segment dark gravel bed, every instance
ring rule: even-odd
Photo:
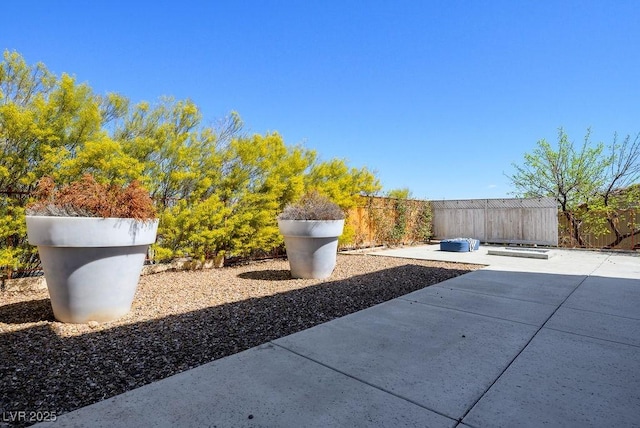
[[[339,255],[337,269],[329,280],[290,280],[287,261],[273,260],[229,268],[195,271],[165,272],[142,277],[131,312],[117,321],[100,324],[94,323],[78,325],[60,323],[54,320],[47,291],[29,292],[0,292],[0,399],[1,427],[13,412],[52,412],[59,415],[269,341],[357,311],[479,268],[475,265],[403,259],[365,255]]]

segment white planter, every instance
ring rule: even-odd
[[[157,220],[144,222],[133,219],[73,217],[26,216],[27,230],[29,244],[37,246],[44,271],[54,314],[59,321],[71,323],[103,322],[117,319],[130,311],[148,246],[155,242],[158,224]]]
[[[344,220],[278,220],[279,230],[284,237],[286,250],[292,278],[328,278],[335,268],[338,243],[338,238],[342,233],[344,225]]]

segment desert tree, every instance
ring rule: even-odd
[[[633,234],[638,233],[634,224],[630,233],[621,233],[616,219],[618,210],[630,206],[634,198],[637,202],[637,186],[633,186],[640,178],[640,134],[634,138],[627,136],[620,142],[615,134],[611,144],[593,143],[588,130],[582,144],[577,146],[571,141],[565,131],[561,128],[558,133],[558,141],[555,147],[545,140],[539,140],[532,153],[525,153],[523,164],[513,164],[514,171],[511,175],[507,175],[515,189],[515,195],[522,197],[554,197],[557,201],[562,215],[567,219],[571,232],[572,239],[580,246],[586,246],[583,236],[586,232],[601,236],[609,229],[616,235],[616,239],[608,245],[614,246]]]

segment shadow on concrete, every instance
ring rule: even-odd
[[[427,267],[411,264],[337,281],[332,281],[275,295],[216,306],[192,312],[112,328],[78,336],[64,337],[56,333],[56,322],[39,325],[12,332],[0,332],[0,411],[53,411],[62,414],[209,362],[256,346],[274,339],[285,336],[463,274],[469,270]],[[48,299],[0,306],[0,322],[15,324],[54,320]],[[278,281],[289,279],[289,271],[272,270],[255,271],[240,275],[245,278]]]

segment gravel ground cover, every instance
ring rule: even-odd
[[[203,364],[374,305],[479,268],[475,265],[404,259],[364,255],[339,255],[337,267],[331,278],[324,280],[295,280],[290,278],[287,260],[272,260],[228,268],[194,271],[166,272],[142,276],[131,313],[116,321],[100,324],[94,323],[78,325],[60,323],[54,320],[47,292],[0,292],[0,413],[23,411],[53,412],[58,415],[96,402]]]

